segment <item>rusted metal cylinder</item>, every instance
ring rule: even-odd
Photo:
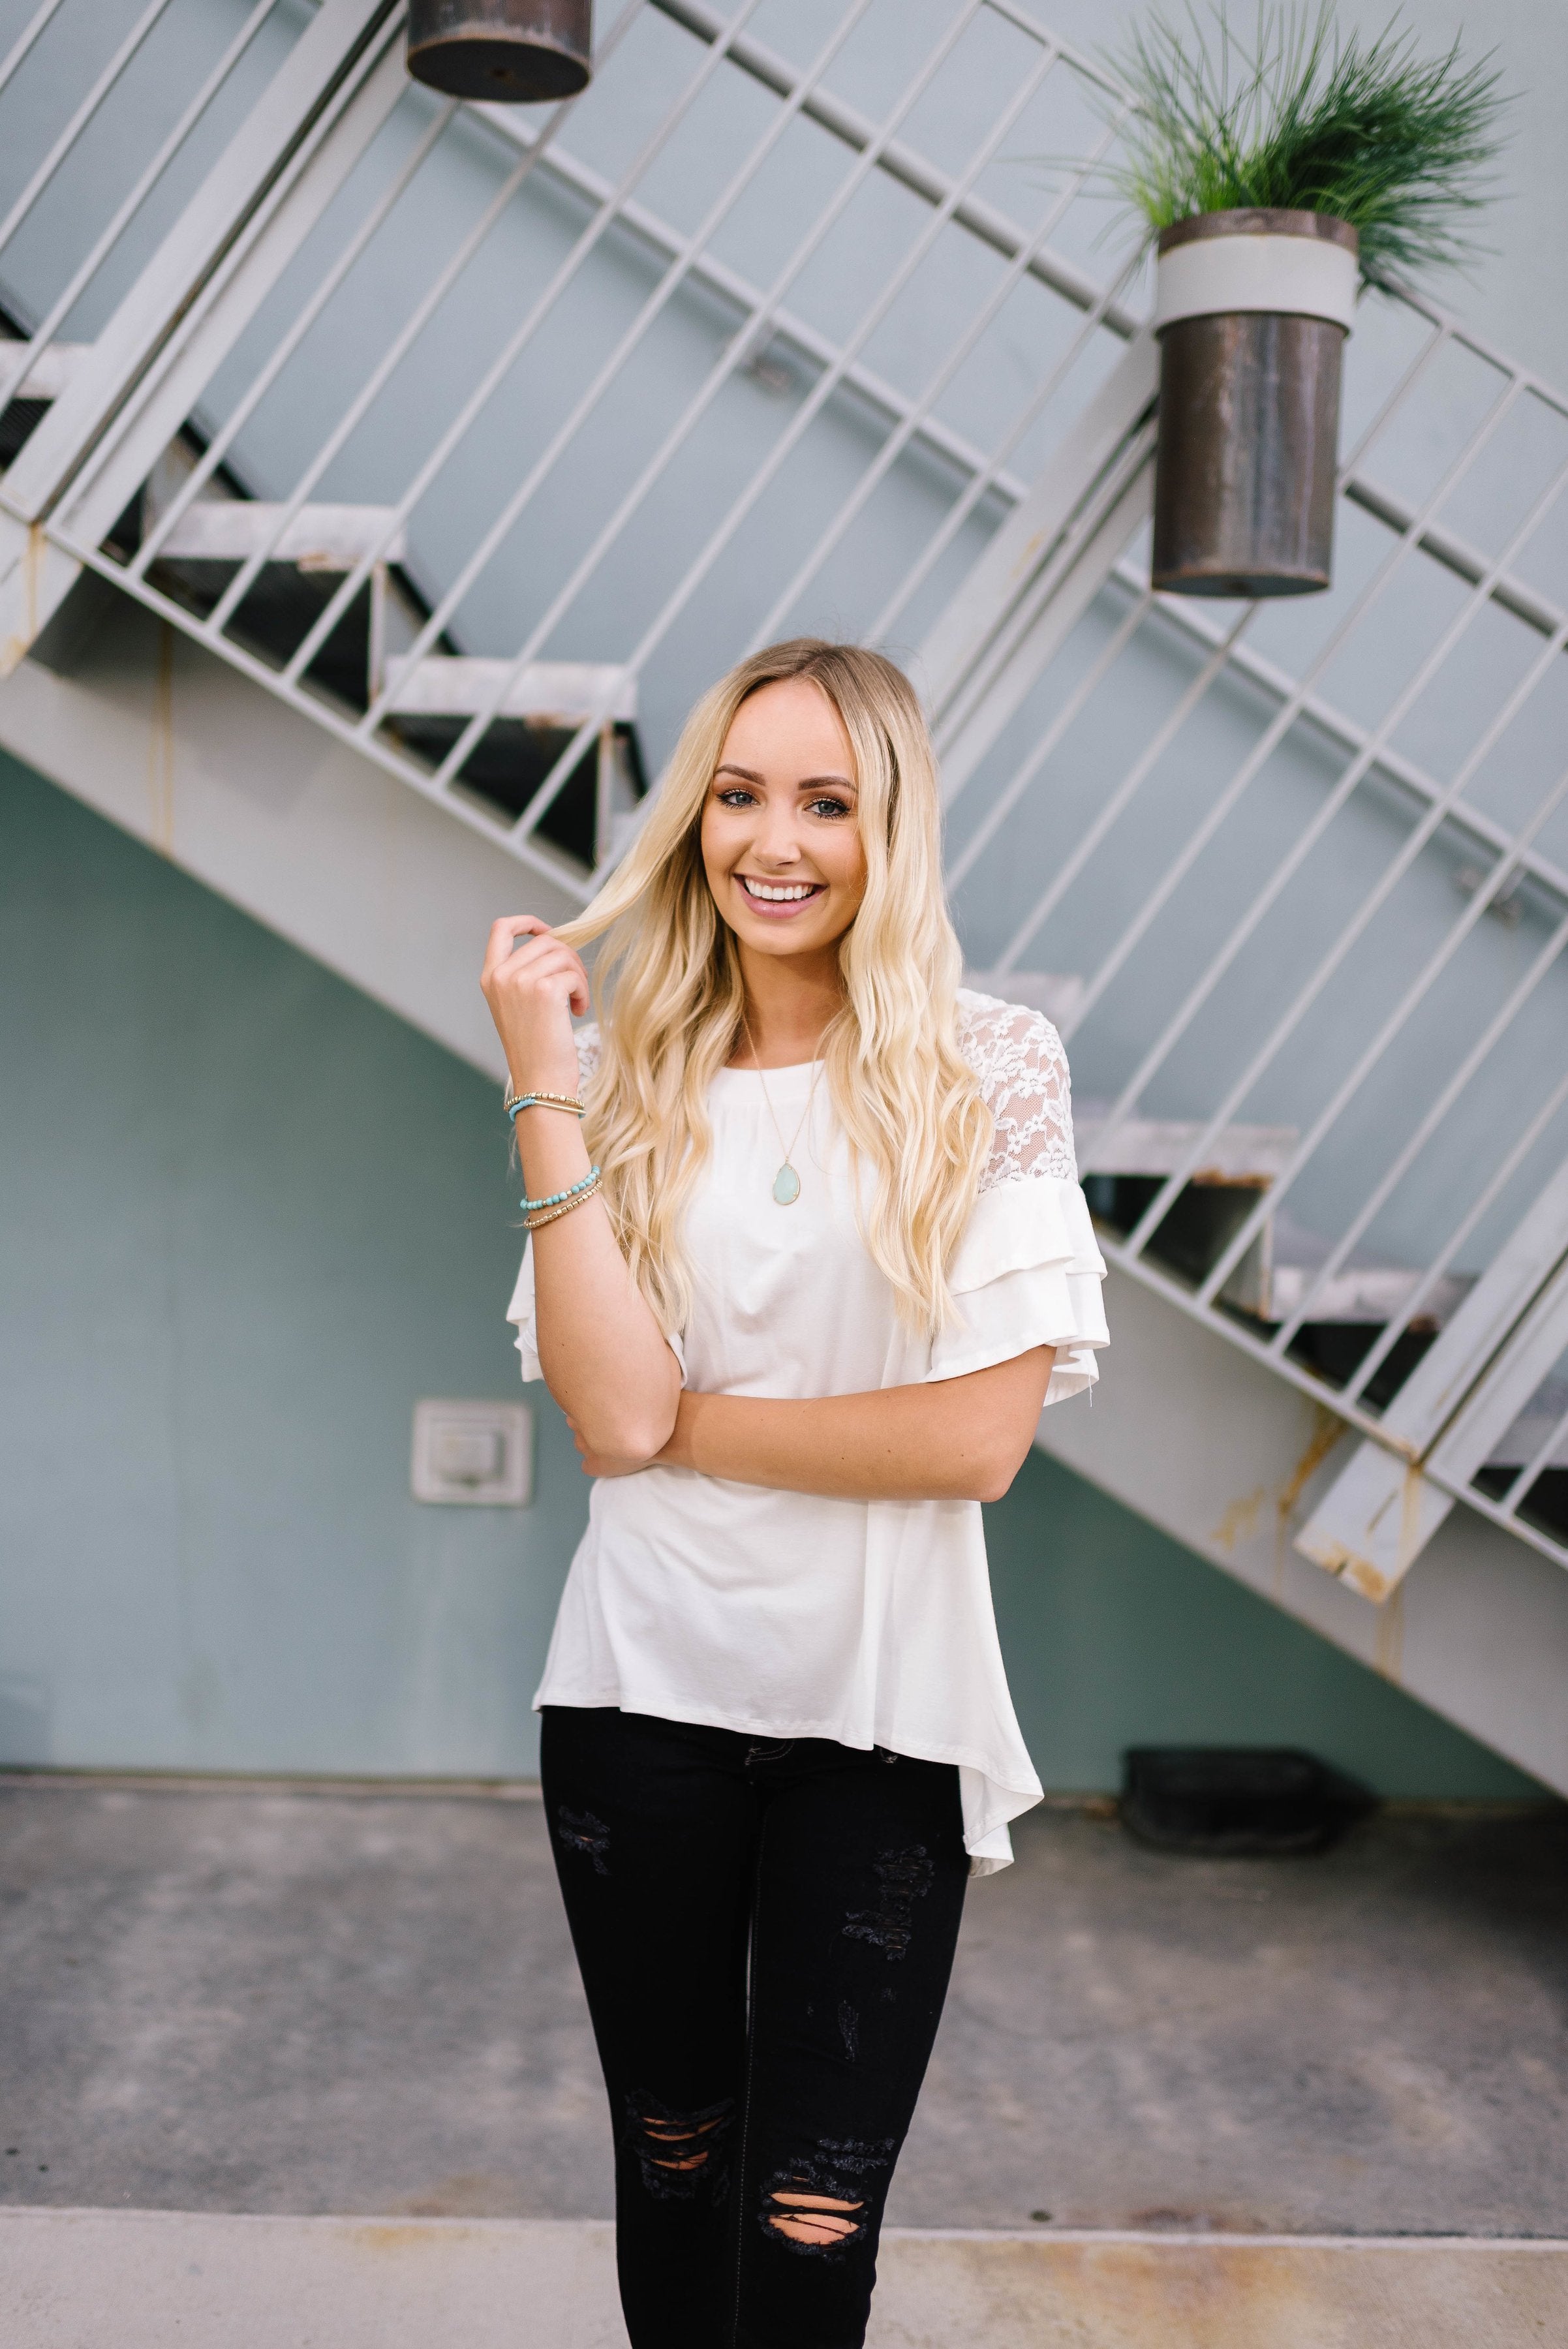
[[[591,78],[591,0],[410,0],[408,33],[408,68],[414,78],[451,97],[503,103],[553,101],[577,94]]]
[[[1331,582],[1341,369],[1355,275],[1356,233],[1347,222],[1297,212],[1241,211],[1197,216],[1162,233],[1159,256],[1210,240],[1237,238],[1230,252],[1189,256],[1182,295],[1162,297],[1162,308],[1193,302],[1198,311],[1163,319],[1152,581],[1163,592],[1238,599],[1322,591]],[[1317,253],[1292,251],[1295,239],[1312,239]],[[1313,315],[1300,302],[1339,316]]]

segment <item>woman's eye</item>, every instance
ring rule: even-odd
[[[812,811],[819,815],[831,819],[847,817],[851,812],[847,804],[832,798],[823,798],[808,803]]]
[[[733,787],[721,792],[718,795],[722,803],[730,807],[740,807],[754,803],[753,794],[742,787]]]

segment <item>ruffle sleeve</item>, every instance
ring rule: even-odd
[[[1049,1405],[1081,1392],[1096,1381],[1096,1350],[1108,1343],[1101,1287],[1106,1273],[1075,1169],[1068,1066],[1057,1030],[1038,1011],[964,989],[959,998],[961,1040],[993,1119],[992,1144],[971,1216],[949,1273],[956,1316],[933,1343],[929,1381],[964,1375],[1044,1345],[1054,1347],[1056,1357],[1045,1400]]]
[[[949,1274],[956,1315],[933,1342],[929,1381],[957,1377],[1006,1361],[1039,1346],[1054,1346],[1056,1356],[1045,1400],[1048,1406],[1082,1392],[1096,1381],[1096,1350],[1108,1343],[1101,1288],[1106,1272],[1082,1189],[1076,1182],[1039,1174],[1023,1176],[980,1195]]]

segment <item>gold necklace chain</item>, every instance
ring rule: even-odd
[[[766,1084],[765,1076],[743,1007],[742,1013],[742,1028],[753,1056],[766,1107],[780,1143],[783,1159],[773,1183],[772,1194],[776,1203],[785,1206],[794,1203],[801,1195],[801,1184],[798,1171],[793,1166],[793,1153],[810,1117],[822,1063],[820,1059],[816,1061],[805,1111],[790,1143],[786,1145]]]

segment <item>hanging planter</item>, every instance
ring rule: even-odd
[[[1151,576],[1155,587],[1165,592],[1229,597],[1283,595],[1320,590],[1330,585],[1342,357],[1358,288],[1358,235],[1348,222],[1310,211],[1239,210],[1197,214],[1161,232],[1158,246],[1156,326],[1162,350]]]
[[[1194,17],[1182,28],[1156,18],[1114,62],[1137,109],[1111,181],[1142,217],[1157,253],[1156,329],[1162,351],[1151,582],[1166,593],[1246,598],[1309,593],[1330,585],[1342,357],[1361,287],[1463,257],[1458,219],[1483,201],[1478,173],[1499,151],[1497,76],[1481,65],[1462,67],[1457,48],[1425,61],[1394,23],[1368,45],[1337,34],[1331,0],[1311,13],[1289,4],[1260,6],[1252,47],[1232,35],[1221,0],[1210,44]]]
[[[410,0],[407,64],[410,75],[446,95],[471,100],[507,103],[554,101],[577,94],[591,78],[591,0]]]

